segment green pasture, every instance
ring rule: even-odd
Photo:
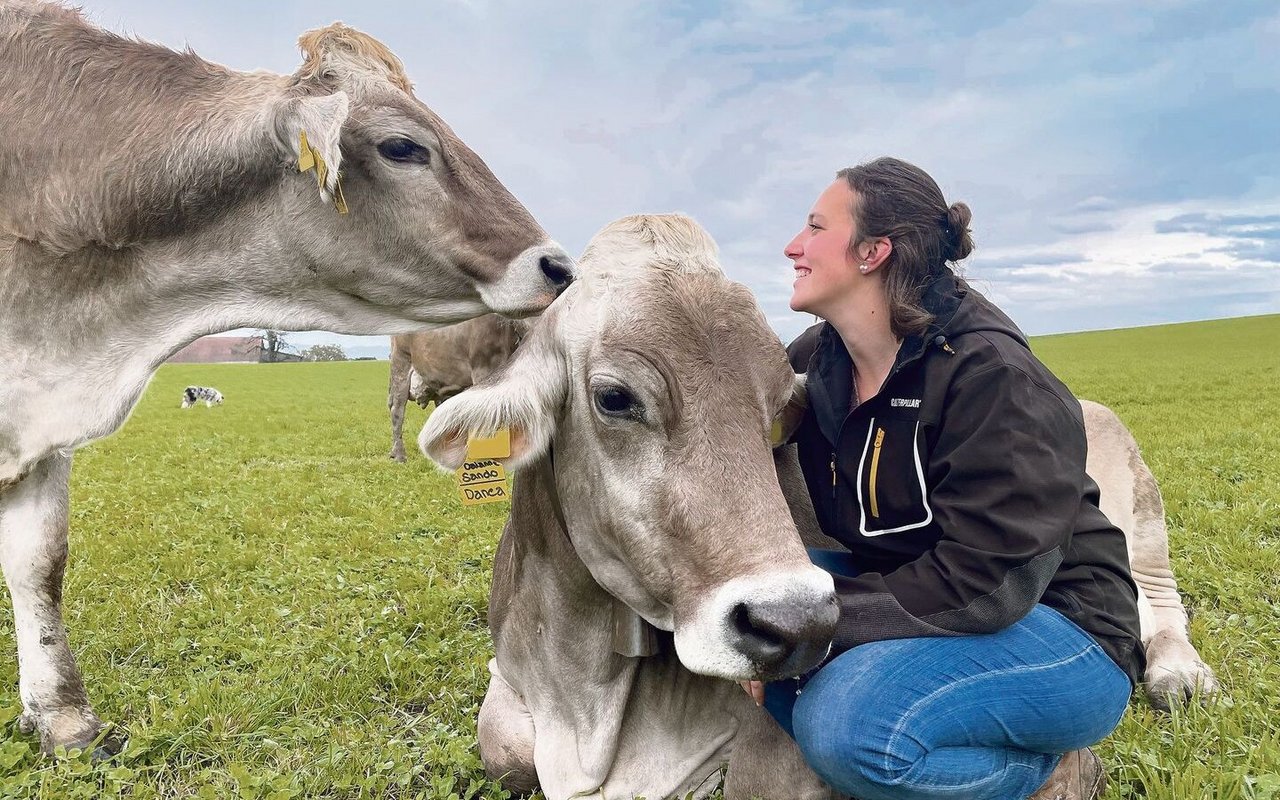
[[[462,509],[448,478],[423,460],[412,445],[406,466],[388,461],[387,362],[171,366],[163,367],[123,431],[77,455],[65,610],[72,640],[98,713],[128,734],[128,749],[109,764],[41,758],[36,740],[18,732],[17,672],[10,604],[0,602],[0,798],[500,798],[508,795],[485,780],[474,745],[474,720],[486,683],[490,650],[485,614],[489,568],[506,506]],[[1162,715],[1137,696],[1118,731],[1100,747],[1111,778],[1108,798],[1280,798],[1280,613],[1280,316],[1037,338],[1034,348],[1078,394],[1109,404],[1132,427],[1165,494],[1177,576],[1193,618],[1192,639],[1223,681],[1224,697],[1215,704]],[[217,386],[228,398],[223,407],[180,410],[180,390],[189,383]],[[424,415],[411,405],[405,429],[412,441]]]

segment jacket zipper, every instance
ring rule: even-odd
[[[869,490],[870,512],[872,517],[879,519],[877,494],[876,490],[878,466],[885,436],[885,428],[878,428],[874,442],[872,459],[869,474]]]
[[[836,467],[836,457],[844,438],[844,426],[857,410],[856,408],[849,412],[839,425],[835,445],[830,462],[832,485],[833,513],[839,519],[840,506],[838,492],[838,475]],[[896,364],[885,379],[877,393],[865,403],[859,404],[858,408],[865,406],[881,394],[896,375],[914,362],[924,357],[925,348],[919,353],[902,363]],[[952,348],[944,335],[939,335],[933,338],[933,343],[951,356],[957,352]],[[871,493],[872,497],[872,516],[878,518],[878,505],[873,488]],[[879,448],[883,435],[883,428],[875,452],[875,458],[878,462]]]

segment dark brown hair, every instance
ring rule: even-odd
[[[971,213],[966,203],[958,202],[948,206],[937,183],[919,167],[896,158],[882,157],[868,163],[840,170],[836,176],[845,180],[855,195],[851,211],[855,224],[855,238],[850,243],[851,251],[862,241],[884,237],[892,241],[892,250],[883,267],[892,331],[898,338],[923,333],[933,316],[921,306],[921,298],[926,287],[953,264],[967,257],[974,247],[969,228]]]

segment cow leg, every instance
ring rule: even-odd
[[[530,794],[539,787],[534,762],[534,729],[532,717],[520,696],[502,677],[497,668],[496,658],[489,661],[491,679],[478,715],[477,728],[480,752],[487,776],[500,782],[505,789],[520,794]]]
[[[1189,699],[1198,690],[1202,696],[1216,694],[1218,686],[1213,671],[1202,660],[1189,639],[1188,617],[1170,566],[1167,528],[1165,524],[1163,507],[1154,478],[1144,462],[1135,459],[1135,505],[1133,530],[1128,536],[1131,571],[1139,590],[1141,635],[1147,659],[1145,681],[1148,695],[1154,707],[1167,710],[1175,703]]]
[[[840,800],[845,797],[827,785],[810,769],[797,745],[765,710],[752,707],[741,722],[728,764],[723,793],[724,800]]]
[[[56,747],[85,749],[95,742],[103,725],[90,706],[84,686],[69,645],[61,613],[62,584],[67,554],[70,455],[55,455],[42,460],[21,484],[0,496],[0,561],[13,603],[20,681],[20,694],[25,712],[20,726],[26,731],[39,730],[43,752],[52,753]]]
[[[391,459],[401,463],[405,462],[406,458],[402,434],[404,414],[409,395],[411,364],[409,355],[394,348],[391,355],[390,379],[388,394],[388,405],[390,412],[392,435]]]

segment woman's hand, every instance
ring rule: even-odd
[[[747,681],[739,681],[739,684],[742,688],[753,700],[757,706],[762,706],[764,699],[764,684],[760,681],[751,680]]]

